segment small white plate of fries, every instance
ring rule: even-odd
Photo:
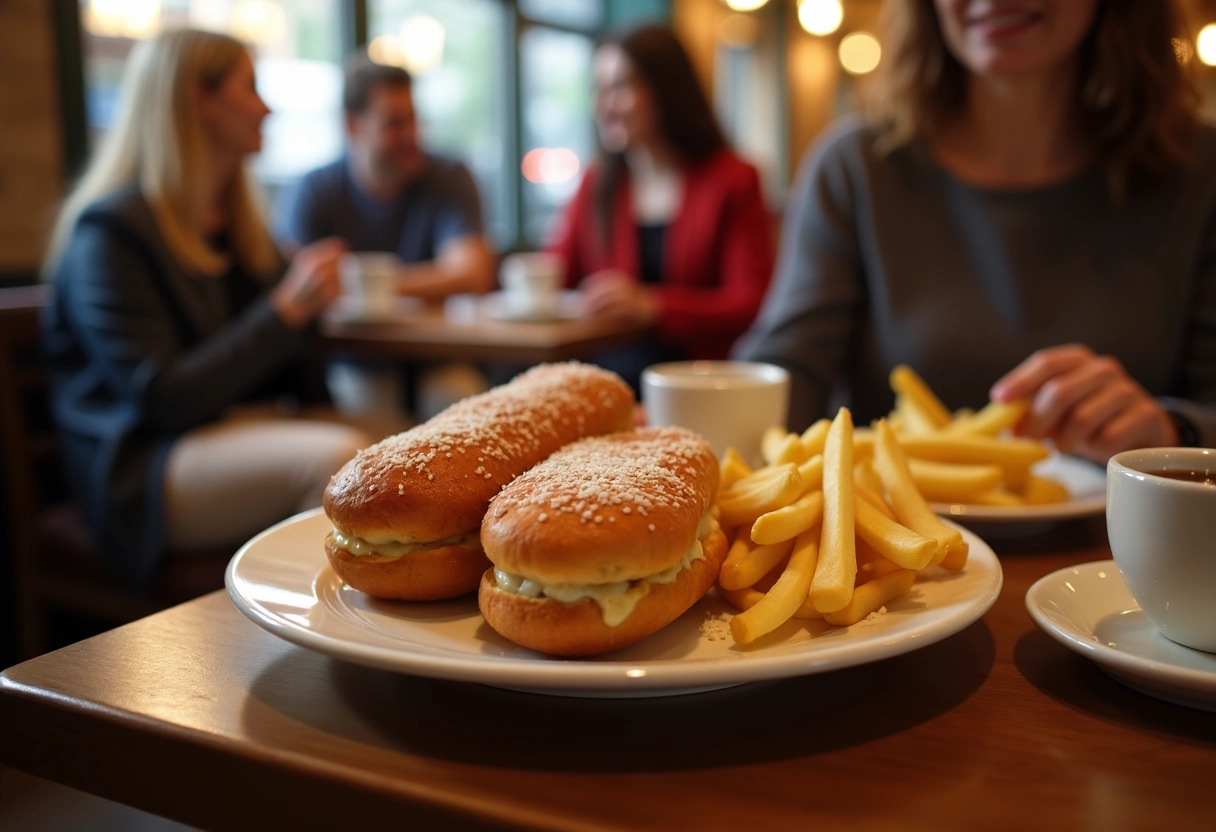
[[[832,671],[908,653],[951,636],[979,619],[995,603],[1003,577],[996,555],[975,534],[959,529],[960,540],[970,547],[965,567],[957,572],[932,566],[919,573],[908,592],[856,625],[838,628],[822,620],[790,620],[749,647],[734,643],[728,630],[733,608],[714,590],[668,627],[624,650],[588,659],[552,658],[514,645],[497,635],[481,618],[474,597],[434,603],[379,602],[342,584],[328,566],[321,546],[330,524],[319,508],[273,526],[246,543],[230,562],[226,579],[229,594],[239,610],[262,628],[294,644],[350,662],[402,673],[557,695],[607,697],[648,697],[680,694]]]
[[[1177,704],[1209,711],[1216,711],[1216,654],[1199,651],[1174,643],[1163,636],[1141,610],[1123,581],[1114,560],[1081,564],[1056,571],[1038,580],[1027,592],[1025,603],[1032,618],[1046,633],[1069,649],[1092,660],[1111,677],[1145,694]]]
[[[891,372],[890,383],[895,395],[895,408],[887,419],[905,451],[915,483],[935,512],[969,523],[1027,523],[1061,521],[1102,514],[1105,507],[1105,469],[1083,459],[1058,454],[1049,443],[1011,435],[1029,405],[1024,401],[1007,403],[990,402],[978,411],[950,411],[912,369],[901,364]]]
[[[1106,478],[1104,469],[1089,461],[1066,455],[1054,454],[1032,467],[1032,473],[1044,480],[1056,482],[1066,490],[1068,497],[1055,502],[999,505],[931,501],[930,505],[939,514],[955,518],[961,522],[1004,523],[1027,523],[1060,521],[1101,515],[1104,511],[1106,499]]]

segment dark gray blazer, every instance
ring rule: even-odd
[[[163,477],[166,458],[173,441],[184,432],[218,418],[225,408],[237,402],[293,395],[299,401],[325,400],[323,369],[310,345],[311,333],[287,329],[271,306],[263,284],[235,270],[223,279],[196,275],[183,268],[167,249],[147,203],[136,187],[126,187],[84,210],[53,273],[54,299],[43,320],[54,417],[60,429],[69,478],[106,558],[132,587],[146,584],[155,575],[163,542]]]

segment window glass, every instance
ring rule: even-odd
[[[263,150],[253,163],[258,177],[272,188],[338,156],[341,144],[340,99],[341,80],[338,5],[330,0],[81,0],[87,115],[92,145],[110,127],[116,114],[123,67],[135,42],[171,26],[188,26],[226,32],[250,44],[254,55],[259,91],[272,112],[263,126]]]
[[[591,113],[591,70],[593,43],[588,36],[536,26],[525,29],[520,38],[520,108],[522,147],[521,172],[523,176],[523,235],[528,244],[537,245],[547,241],[558,211],[574,194],[586,166],[593,157],[595,149]]]
[[[372,0],[368,6],[369,54],[377,61],[400,63],[414,76],[414,95],[422,141],[428,150],[457,158],[469,167],[480,188],[487,229],[501,243],[507,243],[515,237],[507,152],[509,75],[503,69],[509,65],[506,57],[507,7],[497,0]]]
[[[603,0],[519,0],[519,9],[521,14],[537,22],[580,29],[594,29],[603,23]]]

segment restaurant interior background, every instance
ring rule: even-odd
[[[255,170],[270,197],[296,177],[341,152],[340,88],[342,58],[365,43],[374,58],[406,65],[416,77],[416,98],[428,147],[465,159],[479,180],[491,232],[500,251],[537,247],[595,153],[589,77],[595,36],[604,29],[639,20],[668,20],[687,45],[731,140],[762,170],[767,198],[777,220],[798,160],[825,124],[853,107],[879,55],[873,35],[882,0],[5,0],[0,5],[0,286],[35,282],[46,233],[61,193],[113,116],[122,67],[134,42],[167,25],[186,24],[229,31],[254,46],[260,90],[274,112],[265,125],[265,145]],[[1216,24],[1216,0],[1185,0],[1191,41],[1179,43],[1179,59],[1194,63],[1209,119],[1216,119]]]
[[[769,201],[777,217],[799,158],[825,124],[852,107],[879,55],[873,36],[881,0],[51,0],[5,0],[0,12],[0,283],[21,283],[35,279],[47,227],[61,193],[113,116],[122,66],[134,42],[167,25],[184,24],[229,31],[255,46],[259,86],[272,111],[256,171],[270,196],[305,171],[334,158],[341,150],[339,107],[342,58],[364,43],[376,59],[406,65],[417,77],[416,95],[428,147],[466,159],[482,189],[489,226],[501,251],[541,245],[556,211],[571,194],[594,151],[589,75],[594,38],[603,29],[642,19],[669,21],[688,46],[731,140],[761,168]],[[1216,113],[1216,72],[1198,58],[1216,64],[1216,27],[1210,29],[1211,44],[1199,37],[1203,26],[1216,21],[1216,0],[1186,0],[1192,40],[1179,46],[1184,60],[1195,61],[1210,117]]]

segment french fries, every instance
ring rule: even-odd
[[[810,603],[821,613],[834,612],[846,606],[851,599],[856,573],[856,557],[853,530],[855,514],[855,499],[853,490],[852,421],[850,411],[841,407],[828,432],[824,452],[823,487],[823,516],[818,560],[809,592]]]
[[[842,407],[833,420],[821,419],[799,434],[772,427],[762,439],[763,467],[753,470],[732,450],[723,455],[717,512],[733,543],[719,575],[718,593],[741,611],[730,622],[735,642],[749,645],[791,620],[819,619],[831,626],[852,626],[912,591],[919,574],[928,569],[965,570],[970,549],[961,531],[937,517],[928,501],[985,505],[1026,505],[1068,499],[1064,487],[1031,471],[1050,452],[1041,442],[1005,436],[1026,413],[1027,402],[989,403],[977,411],[951,412],[912,369],[900,365],[889,376],[896,403],[891,416],[866,427],[854,427],[851,413]]]
[[[898,411],[906,416],[909,412],[919,421],[924,423],[931,430],[941,429],[951,421],[951,414],[929,387],[913,370],[905,365],[899,365],[892,370],[889,377],[890,386],[895,391]],[[905,406],[899,407],[900,401]]]
[[[717,505],[720,520],[733,541],[719,576],[718,593],[741,610],[731,622],[732,635],[739,644],[751,644],[792,619],[821,619],[834,626],[851,626],[911,590],[919,571],[940,563],[960,570],[965,565],[966,547],[960,534],[937,519],[914,485],[905,462],[899,486],[900,500],[914,507],[901,511],[883,470],[894,456],[889,444],[897,441],[885,423],[858,436],[848,409],[841,409],[833,420],[821,420],[801,435],[770,429],[763,442],[765,466],[744,474],[736,454],[726,453],[721,464],[724,476],[731,470],[730,484],[720,492]]]
[[[951,414],[923,380],[911,368],[901,365],[891,372],[890,381],[896,404],[886,423],[897,434],[918,491],[931,502],[1013,507],[1067,501],[1068,493],[1062,485],[1032,473],[1033,466],[1051,454],[1042,442],[1005,435],[1021,420],[1029,406],[1029,402],[990,402],[977,412],[960,411]]]
[[[951,547],[955,548],[955,557],[950,563],[965,563],[966,544],[957,530],[945,525],[933,512],[917,489],[909,470],[903,450],[885,421],[881,419],[877,425],[877,440],[875,448],[875,466],[886,490],[891,506],[898,520],[912,530],[936,541],[936,548],[931,557],[931,562],[940,564],[944,561]]]
[[[793,541],[793,548],[787,566],[773,586],[750,606],[731,620],[731,630],[735,640],[741,643],[749,643],[770,632],[795,615],[807,601],[812,581],[817,572],[817,566],[820,540],[817,528],[804,531]]]

